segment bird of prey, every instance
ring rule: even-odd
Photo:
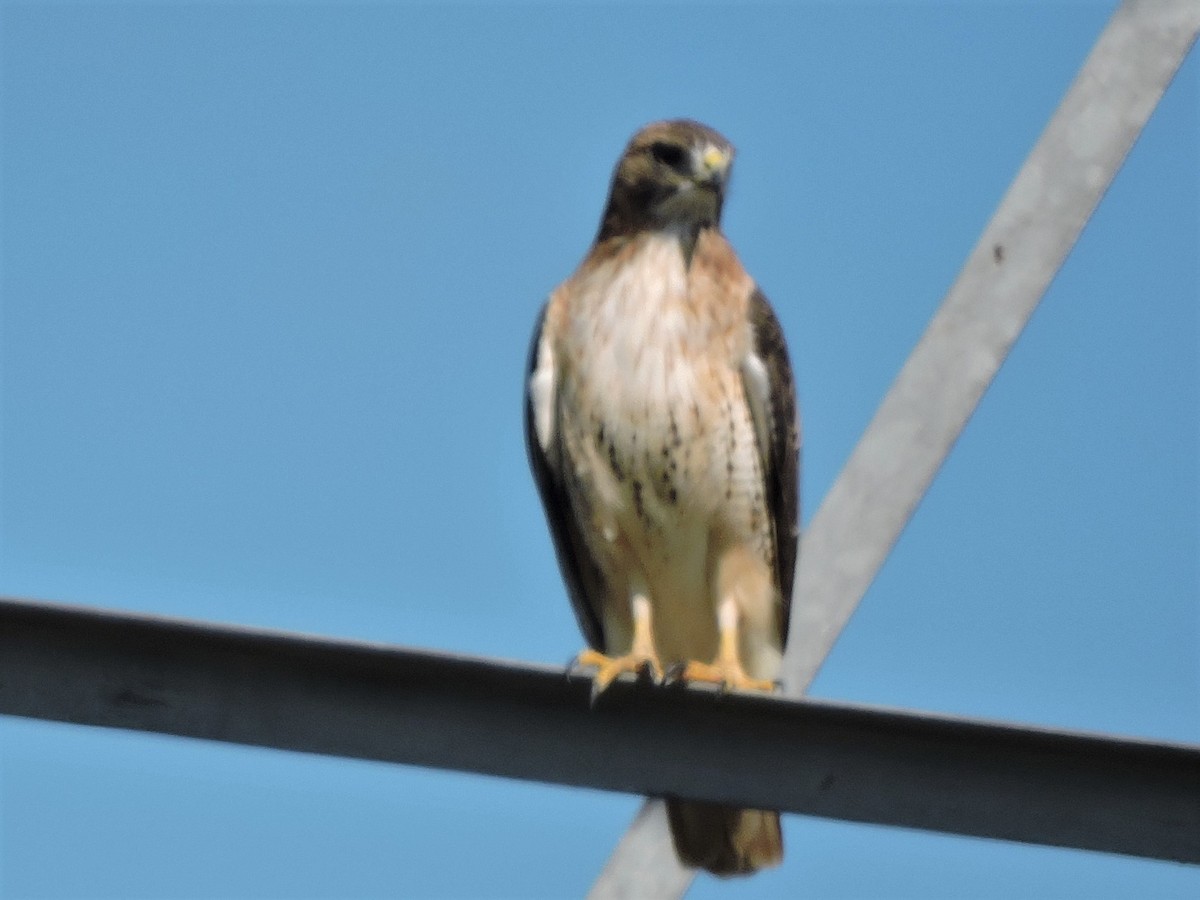
[[[798,541],[799,432],[793,380],[780,323],[718,226],[735,149],[718,132],[692,120],[651,123],[633,136],[616,167],[597,238],[578,270],[550,295],[535,329],[528,365],[525,419],[527,447],[563,577],[588,646],[576,663],[594,668],[593,698],[623,672],[717,683],[726,689],[770,691],[781,668]],[[669,798],[669,822],[681,861],[720,875],[746,874],[779,862],[783,849],[778,813]]]

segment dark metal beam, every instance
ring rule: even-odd
[[[48,604],[0,599],[0,713],[471,772],[648,795],[676,795],[839,819],[1200,863],[1200,747],[1161,744],[831,703],[618,683],[591,708],[588,678],[566,678],[562,670],[345,641]]]

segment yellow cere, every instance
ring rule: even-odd
[[[727,166],[729,158],[728,154],[723,150],[714,146],[708,146],[704,152],[702,159],[705,166],[708,170],[724,169]]]

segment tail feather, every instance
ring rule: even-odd
[[[778,864],[782,859],[783,851],[780,818],[778,812],[744,809],[706,802],[668,799],[666,803],[670,827],[677,854],[685,865],[701,868],[722,877],[750,874],[760,869]]]

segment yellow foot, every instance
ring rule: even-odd
[[[591,649],[584,649],[574,661],[574,667],[588,667],[595,668],[591,693],[593,702],[620,674],[629,673],[637,675],[648,674],[656,683],[661,682],[663,675],[661,663],[653,653],[635,651],[619,657],[610,657]]]
[[[711,664],[694,661],[688,662],[679,677],[682,682],[701,682],[717,684],[724,690],[734,690],[768,692],[774,691],[775,685],[771,680],[756,679],[749,676],[737,661],[719,660]]]

